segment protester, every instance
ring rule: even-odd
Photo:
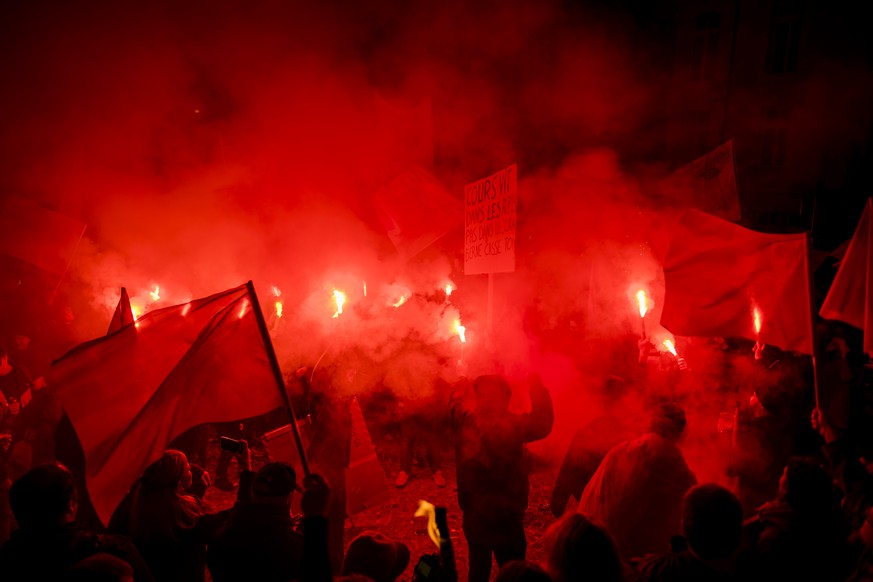
[[[495,582],[552,582],[550,575],[540,566],[536,563],[524,560],[515,560],[507,563],[499,569]]]
[[[584,490],[579,506],[579,512],[603,524],[611,534],[622,557],[626,560],[667,550],[669,537],[680,532],[680,505],[685,492],[696,483],[696,478],[687,465],[677,444],[684,433],[686,422],[684,410],[674,403],[662,403],[655,408],[648,433],[638,438],[618,445],[609,452]]]
[[[89,557],[71,566],[61,582],[134,582],[134,573],[129,564],[118,558],[109,554],[99,553]]]
[[[111,554],[132,566],[135,582],[146,582],[154,580],[145,562],[129,538],[98,533],[80,528],[75,521],[78,499],[74,478],[67,468],[57,463],[36,466],[18,479],[10,488],[10,504],[19,528],[13,532],[10,540],[0,546],[0,564],[2,568],[2,580],[10,582],[40,580],[60,580],[69,567],[90,556],[101,553]]]
[[[579,513],[567,513],[547,530],[544,536],[544,542],[546,553],[546,568],[555,582],[572,582],[582,580],[595,580],[599,582],[622,582],[624,575],[624,568],[614,543],[607,530]]]
[[[746,531],[749,547],[750,579],[763,580],[785,579],[790,580],[806,579],[823,581],[842,580],[846,577],[849,562],[846,544],[847,530],[836,507],[832,480],[825,470],[815,463],[803,458],[792,458],[784,469],[777,498],[761,507],[755,517],[746,524]]]
[[[688,548],[680,551],[674,551],[647,558],[639,565],[640,575],[638,582],[691,582],[702,580],[717,582],[739,581],[743,578],[737,570],[736,555],[741,540],[743,519],[743,510],[737,497],[726,489],[716,484],[703,484],[691,488],[685,495],[682,505],[682,529]]]
[[[256,473],[251,472],[250,465],[242,471],[238,498],[223,528],[217,534],[207,551],[207,561],[212,579],[216,582],[226,582],[243,580],[274,581],[301,580],[305,582],[329,582],[332,578],[329,553],[327,545],[328,525],[327,516],[330,490],[324,479],[315,473],[304,479],[305,490],[300,504],[303,514],[303,534],[297,533],[295,520],[290,516],[292,498],[295,490],[296,476],[293,467],[284,463],[272,462],[265,465]]]
[[[473,384],[472,396],[465,381],[452,396],[450,403],[452,425],[456,435],[456,451],[458,498],[463,515],[463,528],[469,548],[469,582],[486,582],[490,577],[492,553],[500,566],[512,560],[525,559],[526,543],[523,520],[528,503],[530,462],[523,444],[545,438],[551,431],[554,419],[551,396],[537,375],[531,375],[529,381],[531,413],[514,414],[507,411],[512,391],[506,380],[497,374],[477,377]]]
[[[168,449],[157,461],[147,467],[129,495],[116,510],[110,523],[113,529],[130,535],[155,577],[159,581],[204,581],[206,572],[206,547],[226,518],[226,514],[204,514],[201,506],[197,499],[185,493],[192,481],[190,467],[183,452]],[[129,499],[129,511],[124,514]]]

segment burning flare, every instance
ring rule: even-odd
[[[456,331],[460,339],[461,343],[466,343],[465,334],[465,330],[466,330],[465,326],[461,325],[460,320],[454,320],[454,326]]]
[[[283,305],[281,301],[276,301],[275,304],[275,310],[276,316],[277,318],[281,318],[283,314]]]
[[[152,300],[152,302],[157,302],[160,298],[160,291],[159,286],[156,285],[154,291],[150,292],[149,294]]]
[[[641,289],[636,293],[636,297],[639,305],[639,309],[640,317],[644,318],[648,309],[646,292]]]
[[[366,297],[367,297],[367,285],[366,281],[363,281],[363,296]]]
[[[440,535],[436,523],[436,510],[435,506],[424,500],[420,500],[418,509],[414,512],[414,517],[426,517],[428,521],[427,528],[428,535],[438,548],[440,548]]]
[[[762,320],[761,312],[757,306],[753,310],[754,325],[756,334],[760,334],[761,330]]]
[[[343,306],[346,300],[345,294],[338,290],[334,290],[333,293],[335,302],[337,307],[336,311],[332,317],[337,319],[343,312]]]
[[[449,282],[446,286],[445,289],[445,293],[448,299],[449,295],[450,296],[454,289],[453,285]]]
[[[407,300],[407,298],[405,295],[401,295],[400,299],[396,302],[393,305],[393,307],[397,308],[404,304]]]
[[[677,352],[674,345],[673,341],[668,338],[663,341],[663,343],[664,347],[674,356],[678,356]]]

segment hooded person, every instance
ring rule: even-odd
[[[624,560],[669,550],[669,539],[680,532],[682,498],[688,489],[696,484],[696,478],[689,468],[677,444],[684,433],[686,421],[683,408],[674,403],[668,402],[657,405],[653,413],[649,431],[638,438],[619,444],[608,453],[583,491],[578,511],[603,524],[614,538],[617,547]]]

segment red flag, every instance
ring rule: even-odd
[[[432,244],[454,227],[463,224],[463,208],[461,202],[450,195],[442,185],[425,171],[415,167],[397,177],[377,192],[373,199],[378,215],[398,253],[405,259],[411,258]]]
[[[676,224],[672,243],[664,261],[665,295],[661,324],[676,335],[711,337],[715,336],[756,338],[753,313],[756,306],[762,315],[761,342],[788,350],[811,354],[813,347],[807,257],[806,234],[778,235],[755,232],[695,210],[683,211]]]
[[[107,334],[107,336],[122,328],[135,322],[128,294],[126,288],[122,287],[121,292],[120,299],[113,316]]]
[[[733,141],[729,140],[711,152],[679,168],[661,182],[661,190],[673,203],[683,207],[701,210],[730,221],[737,221],[741,219],[733,149]]]
[[[59,397],[81,441],[85,456],[88,488],[95,508],[105,523],[120,500],[146,467],[160,456],[172,439],[191,427],[208,422],[223,422],[259,415],[283,406],[284,401],[271,368],[264,341],[260,333],[246,285],[208,297],[146,313],[138,320],[137,325],[124,327],[114,334],[87,342],[75,348],[52,365],[49,384]]]
[[[72,259],[77,245],[85,230],[85,224],[77,220],[56,212],[44,208],[27,199],[15,196],[9,196],[3,201],[0,216],[0,252],[32,264],[50,273],[63,274]]]
[[[819,313],[823,318],[841,321],[864,330],[864,352],[873,357],[873,246],[873,202],[868,199],[863,213],[841,262],[839,268]]]

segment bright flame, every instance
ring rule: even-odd
[[[182,314],[182,316],[187,316],[191,309],[191,302],[187,303],[183,309]]]
[[[272,286],[272,292],[275,298],[276,297],[280,297],[282,293],[280,289],[276,286]]]
[[[453,291],[455,289],[454,288],[451,283],[448,283],[445,288],[445,292],[447,297],[449,297]]]
[[[755,307],[753,310],[754,325],[756,334],[760,334],[762,321],[761,313],[758,307]]]
[[[336,312],[335,312],[332,317],[337,319],[339,315],[343,313],[343,306],[346,300],[345,294],[338,290],[333,291],[334,298],[337,308]]]
[[[141,317],[142,313],[141,313],[139,308],[132,305],[131,306],[131,311],[133,319],[135,322]]]
[[[668,338],[663,341],[663,344],[670,353],[675,356],[678,356],[677,352],[674,345],[673,341]]]
[[[248,305],[248,301],[250,301],[246,298],[242,303],[241,308],[239,314],[239,318],[242,319],[246,313],[246,312]]]
[[[401,295],[400,299],[392,305],[396,308],[404,304],[407,300],[407,298],[405,295]]]
[[[640,317],[645,317],[648,308],[647,301],[647,297],[645,291],[641,289],[637,292],[636,297],[639,305],[639,309]]]
[[[366,281],[363,281],[363,293],[364,297],[367,297],[367,285]]]
[[[149,294],[153,302],[157,302],[160,298],[160,291],[159,286],[156,285],[154,291],[150,292]]]
[[[466,330],[465,326],[461,325],[460,320],[455,320],[454,324],[456,332],[457,332],[460,339],[461,343],[466,343],[465,334],[465,330]]]
[[[431,540],[436,544],[437,548],[440,548],[440,536],[436,522],[436,515],[435,506],[424,500],[420,500],[418,509],[414,512],[414,517],[426,517],[428,521],[427,528],[428,534]]]
[[[283,305],[281,301],[277,301],[276,303],[275,301],[275,310],[276,316],[277,318],[281,318],[283,313]]]

